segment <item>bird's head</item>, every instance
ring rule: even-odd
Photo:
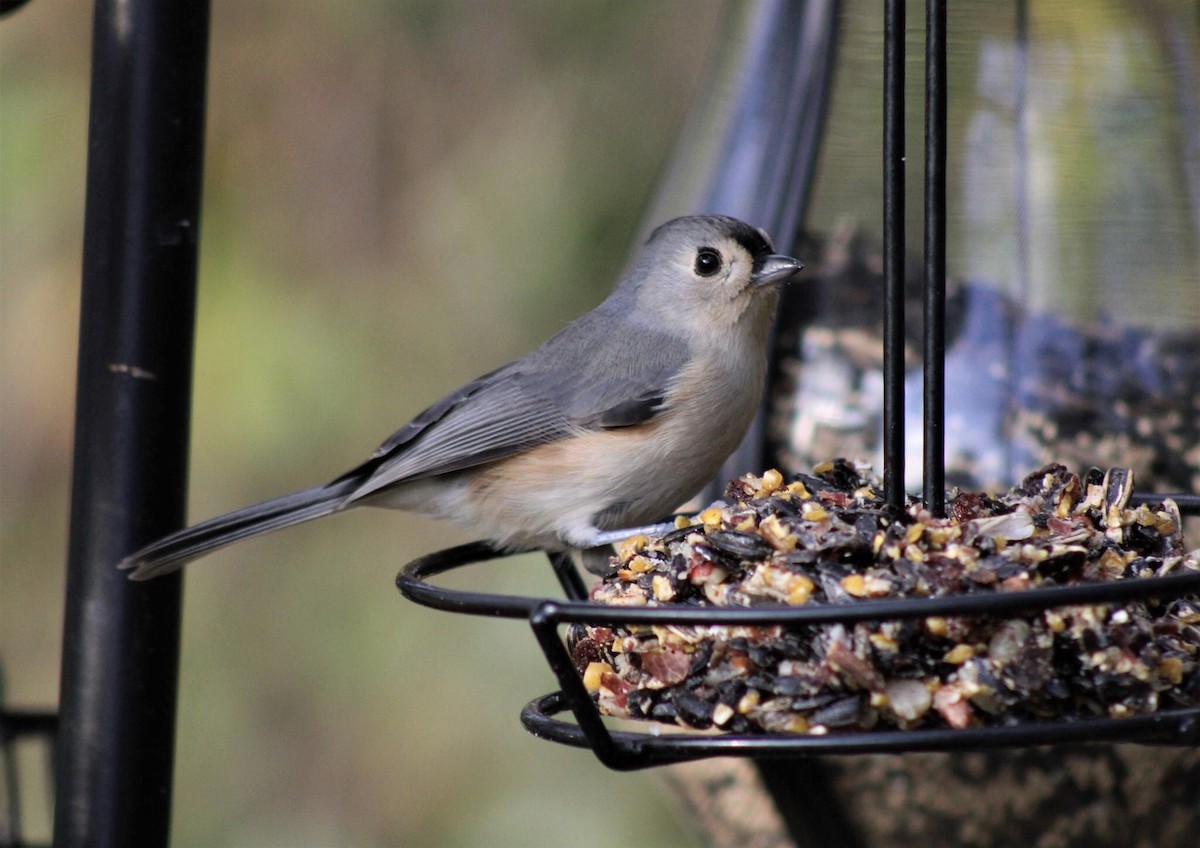
[[[693,216],[673,219],[657,228],[650,236],[627,282],[636,282],[637,311],[664,325],[686,327],[689,333],[714,332],[714,339],[734,333],[766,334],[778,303],[780,286],[796,277],[803,264],[788,256],[776,254],[770,237],[761,229],[727,216]]]

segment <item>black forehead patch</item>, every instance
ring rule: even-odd
[[[758,265],[758,260],[762,259],[774,252],[773,247],[760,230],[739,220],[730,218],[731,234],[756,260],[755,264]]]
[[[660,225],[651,235],[648,241],[652,241],[662,233],[668,230],[691,230],[694,235],[698,235],[703,231],[709,231],[715,236],[725,236],[734,239],[753,256],[756,268],[762,259],[775,252],[773,246],[760,230],[736,218],[720,215],[707,215],[678,218]]]

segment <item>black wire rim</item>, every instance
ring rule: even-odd
[[[820,756],[972,750],[1066,744],[1133,742],[1138,744],[1200,745],[1200,709],[1184,709],[1123,718],[1099,718],[965,729],[933,728],[814,734],[725,734],[717,736],[675,731],[661,732],[608,731],[613,746],[600,759],[612,769],[629,770],[714,757],[791,758]],[[534,699],[521,710],[521,723],[536,737],[579,748],[596,748],[581,725],[553,717],[571,709],[568,696],[560,690]]]
[[[537,737],[590,750],[611,769],[626,770],[719,756],[778,757],[979,749],[1087,742],[1127,742],[1192,746],[1200,744],[1200,709],[1173,710],[1123,718],[1075,718],[966,729],[935,728],[798,734],[710,734],[684,730],[638,732],[610,730],[581,680],[558,629],[563,624],[619,625],[768,626],[908,619],[935,616],[1003,615],[1077,604],[1098,604],[1151,598],[1170,599],[1200,590],[1200,570],[1162,576],[1042,588],[1018,592],[947,597],[858,601],[846,604],[762,605],[751,608],[623,607],[587,602],[585,588],[565,555],[549,554],[568,599],[560,600],[449,589],[428,583],[428,578],[466,566],[500,559],[508,554],[483,541],[435,552],[408,563],[396,579],[403,596],[427,607],[455,613],[528,620],[561,689],[531,701],[520,714],[523,725]],[[553,717],[567,710],[574,714],[574,723]]]
[[[550,614],[562,623],[584,623],[600,625],[647,624],[758,626],[840,623],[946,616],[1000,615],[1078,604],[1094,604],[1154,598],[1178,598],[1190,591],[1200,591],[1200,570],[1162,576],[1058,586],[1015,592],[941,597],[859,601],[849,604],[812,604],[800,607],[764,603],[751,608],[661,606],[653,607],[623,607],[587,602],[578,597],[565,601],[533,597],[458,590],[435,586],[424,579],[459,568],[512,555],[483,542],[474,542],[429,554],[410,562],[397,576],[397,587],[405,597],[424,606],[449,612],[494,617],[533,619],[537,614]]]

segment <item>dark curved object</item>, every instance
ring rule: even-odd
[[[932,616],[1004,615],[1068,605],[1131,601],[1153,597],[1174,598],[1200,590],[1200,570],[1157,577],[1056,586],[1019,592],[987,593],[953,596],[858,601],[852,604],[812,604],[801,606],[766,604],[749,607],[696,607],[690,606],[620,607],[577,600],[557,601],[540,598],[449,589],[428,583],[426,579],[468,565],[489,561],[509,555],[485,542],[474,542],[429,554],[408,563],[397,576],[397,587],[406,598],[422,605],[444,611],[485,616],[533,619],[535,615],[550,616],[563,623],[585,623],[605,626],[621,624],[734,625],[754,626],[815,624],[914,619]]]
[[[16,11],[28,3],[30,0],[0,0],[0,18]]]
[[[719,756],[762,758],[798,758],[825,755],[853,755],[907,752],[956,751],[1065,744],[1129,742],[1193,746],[1200,743],[1200,709],[1177,710],[1126,718],[1101,718],[1086,720],[957,730],[942,728],[878,731],[823,735],[767,735],[733,734],[716,737],[678,733],[656,734],[622,731],[606,731],[611,742],[598,747],[583,726],[553,717],[571,709],[569,696],[561,691],[538,697],[522,708],[521,722],[535,736],[575,747],[590,748],[610,769],[629,770]]]

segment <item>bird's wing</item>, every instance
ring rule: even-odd
[[[617,340],[606,335],[583,347],[574,342],[589,335],[564,331],[528,356],[469,383],[427,409],[383,443],[370,460],[339,479],[358,476],[362,482],[350,499],[356,499],[408,480],[452,472],[499,459],[588,430],[630,426],[647,421],[660,411],[671,381],[686,362],[687,348],[667,338],[642,340],[637,348],[651,353],[642,357]]]

